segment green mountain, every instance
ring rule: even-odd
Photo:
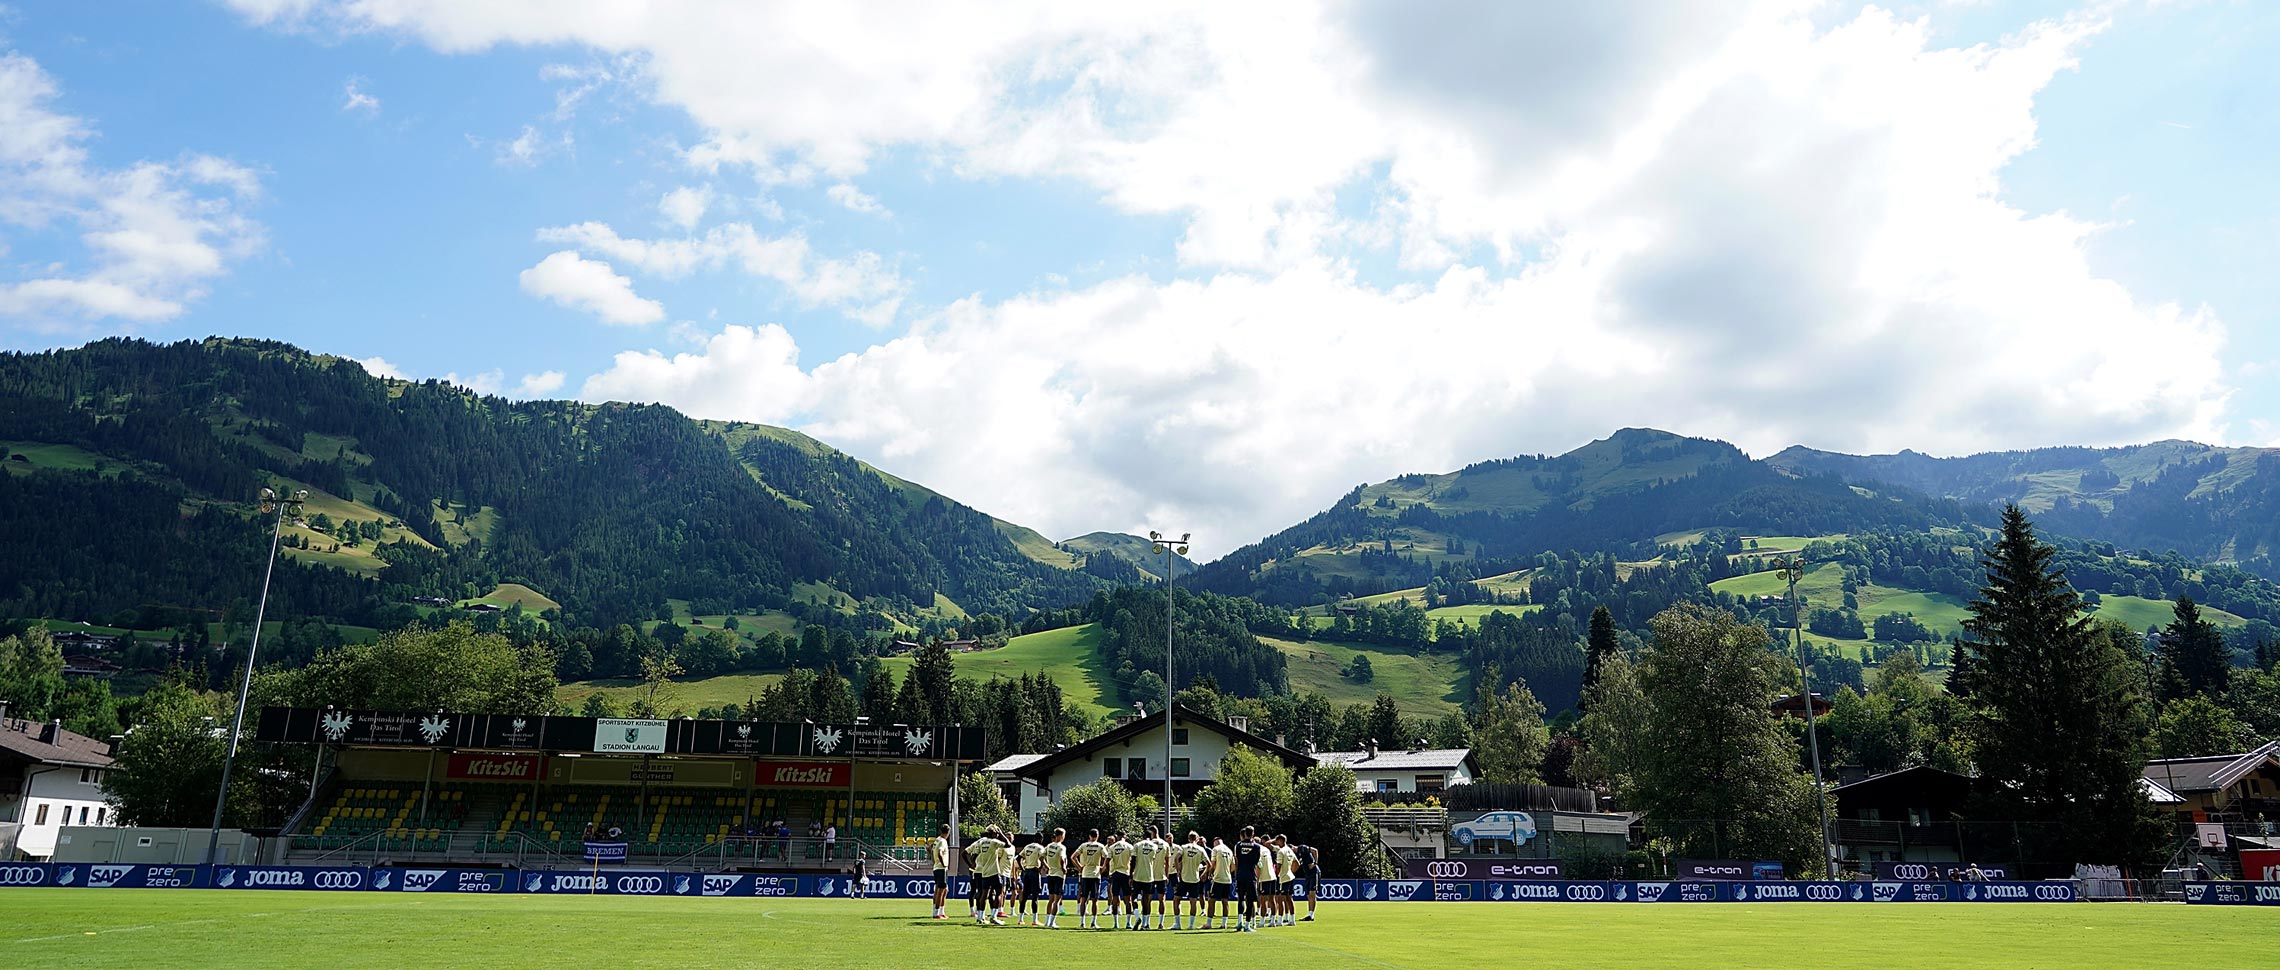
[[[1161,554],[1155,553],[1152,541],[1142,536],[1107,532],[1095,532],[1063,541],[1059,545],[1062,549],[1087,556],[1108,556],[1130,563],[1150,582],[1160,582],[1168,570],[1175,578],[1184,578],[1195,572],[1197,565],[1185,556],[1180,556],[1168,548]]]
[[[1312,518],[1202,567],[1196,581],[1204,588],[1293,606],[1419,587],[1451,571],[1490,581],[1546,551],[1587,550],[1610,552],[1627,561],[1651,561],[1673,537],[1713,530],[1746,535],[1828,535],[1870,530],[1927,530],[1971,521],[1961,504],[1902,491],[1880,492],[1830,478],[1795,475],[1749,457],[1728,443],[1643,429],[1626,429],[1562,455],[1521,457],[1483,462],[1447,474],[1412,474],[1355,489]]]
[[[265,341],[214,339],[163,345],[113,338],[77,349],[0,358],[0,616],[68,617],[150,628],[239,608],[258,591],[266,532],[250,501],[263,485],[310,489],[304,524],[287,530],[274,611],[388,627],[427,602],[468,600],[507,582],[535,591],[524,603],[556,602],[573,625],[602,627],[674,616],[788,613],[800,621],[877,631],[978,610],[1012,615],[1080,601],[1131,567],[1091,570],[1037,534],[880,471],[796,432],[760,425],[694,421],[667,407],[486,398],[450,384],[376,379],[354,362]]]
[[[2016,502],[2036,515],[2039,524],[2052,531],[2135,549],[2175,550],[2195,559],[2234,563],[2268,578],[2280,578],[2280,448],[2222,448],[2185,441],[2167,440],[2144,445],[2113,448],[2054,448],[1937,458],[1910,451],[1887,455],[1857,456],[1793,447],[1767,459],[1766,464],[1799,475],[1830,476],[1871,487],[1900,487],[1981,507]]]

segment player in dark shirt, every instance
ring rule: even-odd
[[[1255,842],[1255,827],[1246,826],[1241,830],[1236,846],[1236,863],[1234,871],[1235,894],[1239,904],[1239,931],[1255,932],[1253,921],[1257,918],[1258,889],[1256,871],[1261,847]]]

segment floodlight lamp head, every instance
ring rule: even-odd
[[[1159,555],[1163,554],[1165,551],[1165,546],[1161,543],[1155,543],[1152,547],[1152,554]]]
[[[1151,541],[1161,540],[1161,533],[1154,530],[1151,530],[1148,534]]]
[[[260,493],[263,500],[267,501],[276,498],[275,490],[267,486],[261,488]]]

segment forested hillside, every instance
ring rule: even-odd
[[[1793,447],[1766,460],[1769,465],[1799,474],[1832,476],[1870,487],[1902,487],[1926,494],[1946,496],[1980,508],[2016,501],[2052,533],[2108,542],[2124,548],[2172,551],[2197,559],[2230,562],[2271,579],[2280,577],[2280,448],[2224,448],[2173,440],[2120,448],[2051,448],[1938,459],[1908,450],[1892,455],[1857,456]]]
[[[208,617],[249,599],[258,588],[265,529],[251,519],[253,497],[262,485],[313,490],[307,523],[291,530],[272,605],[279,613],[390,628],[417,614],[413,603],[474,598],[501,582],[521,583],[558,602],[567,623],[597,627],[673,617],[673,600],[697,614],[787,612],[806,622],[879,630],[931,611],[1023,612],[1080,601],[1106,579],[1026,553],[1006,532],[1023,531],[780,428],[698,423],[666,407],[487,398],[445,383],[378,380],[352,362],[269,342],[218,339],[163,345],[116,338],[61,352],[0,355],[0,530],[0,615],[66,617],[140,626],[169,625],[168,610]]]

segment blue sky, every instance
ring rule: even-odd
[[[1183,4],[1147,9],[800,6],[231,0],[214,3],[14,4],[0,18],[0,348],[38,351],[108,335],[275,337],[412,378],[449,377],[493,393],[663,401],[698,415],[789,424],[984,509],[1058,535],[1174,523],[1216,554],[1312,512],[1355,483],[1517,453],[1563,450],[1627,424],[1726,438],[1762,455],[1785,445],[1943,453],[2168,437],[2280,446],[2280,199],[2265,183],[2280,154],[2280,6],[2258,3],[1606,4],[1429,3],[1398,8]]]

